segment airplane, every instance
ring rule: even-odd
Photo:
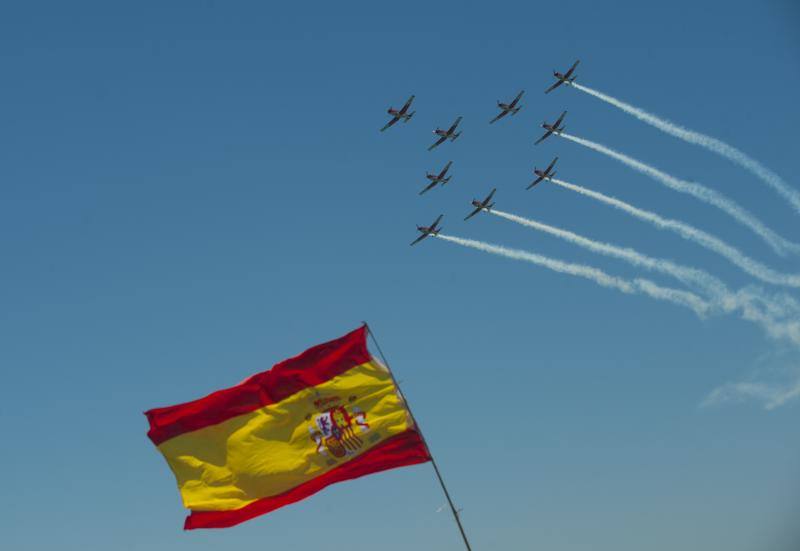
[[[495,118],[490,121],[490,125],[506,115],[510,112],[513,115],[517,114],[522,107],[523,106],[517,107],[516,106],[518,102],[524,93],[524,90],[519,92],[515,99],[509,104],[503,103],[498,100],[496,106],[502,110]]]
[[[449,182],[452,176],[445,177],[452,163],[450,160],[441,171],[439,174],[426,173],[426,177],[431,183],[419,193],[421,195],[433,188],[439,184],[444,185]]]
[[[405,123],[409,121],[415,113],[415,110],[408,114],[408,110],[415,97],[414,95],[411,95],[402,108],[398,110],[391,107],[386,112],[393,117],[381,130],[381,133],[402,119]]]
[[[538,177],[535,181],[530,184],[526,189],[531,189],[543,180],[547,180],[552,181],[552,178],[556,175],[556,171],[550,172],[553,168],[558,160],[558,157],[555,157],[548,167],[544,171],[534,168],[534,172]]]
[[[417,226],[417,230],[423,234],[418,237],[411,244],[412,246],[421,241],[430,235],[437,236],[442,229],[437,227],[444,215],[439,215],[437,219],[429,226]]]
[[[462,119],[460,115],[451,126],[448,130],[443,130],[437,127],[437,128],[433,133],[440,137],[438,140],[427,149],[430,151],[436,147],[443,143],[448,139],[455,141],[461,134],[461,132],[454,132]]]
[[[482,211],[488,212],[494,205],[492,201],[493,196],[497,188],[494,188],[490,193],[483,201],[479,201],[474,198],[471,203],[476,208],[468,216],[464,218],[465,221],[472,217],[476,214]]]
[[[561,73],[557,71],[553,70],[553,76],[558,79],[556,82],[545,91],[546,94],[550,92],[558,87],[563,84],[571,85],[575,80],[576,76],[573,77],[572,75],[574,71],[580,62],[580,60],[577,60],[566,73]]]
[[[568,111],[564,111],[559,117],[554,124],[550,124],[546,122],[546,121],[542,123],[541,127],[547,130],[546,133],[537,140],[534,145],[537,145],[554,133],[559,135],[563,132],[564,128],[563,126],[559,127],[565,116]]]

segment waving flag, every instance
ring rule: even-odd
[[[191,512],[184,525],[185,529],[229,527],[305,498],[334,483],[397,467],[430,461],[430,455],[411,417],[388,369],[369,354],[366,342],[366,326],[337,339],[314,347],[234,386],[185,404],[153,409],[145,413],[151,426],[148,435],[166,459],[176,478],[184,504]]]

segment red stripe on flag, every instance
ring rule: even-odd
[[[221,528],[230,527],[303,499],[335,483],[394,468],[426,462],[430,460],[430,456],[419,434],[413,430],[407,430],[388,439],[361,455],[323,474],[281,494],[261,499],[239,509],[224,511],[194,511],[186,518],[184,529],[189,530],[201,528]]]
[[[366,327],[364,326],[340,338],[315,346],[296,356],[278,363],[269,370],[252,376],[236,386],[215,392],[203,398],[177,405],[152,409],[144,413],[150,422],[149,438],[157,445],[175,436],[219,423],[236,416],[248,413],[265,406],[279,402],[304,389],[318,385],[355,367],[371,360],[366,341]]]

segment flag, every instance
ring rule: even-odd
[[[305,498],[334,483],[393,468],[430,461],[430,456],[388,368],[371,356],[366,343],[367,328],[364,326],[340,338],[314,347],[234,386],[187,403],[149,410],[145,413],[150,425],[148,436],[163,455],[176,478],[184,506],[190,510],[183,529],[229,527]]]

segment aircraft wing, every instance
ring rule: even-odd
[[[509,113],[510,110],[502,110],[498,115],[491,120],[489,124],[491,124],[502,118]]]
[[[448,130],[447,133],[449,134],[455,131],[455,130],[459,124],[463,117],[459,116]]]
[[[485,204],[489,204],[491,201],[496,191],[496,188],[493,188],[493,189],[490,193],[486,198],[483,203]]]
[[[564,111],[559,117],[556,122],[552,125],[554,127],[552,128],[557,128],[561,123],[564,119],[564,118],[567,113],[567,111]]]
[[[477,207],[479,208],[475,208],[468,216],[464,218],[465,221],[469,219],[478,213],[482,210],[483,210],[483,207]]]
[[[428,148],[428,152],[432,150],[443,143],[447,138],[446,136],[442,136],[433,144]]]
[[[580,62],[580,60],[577,60],[564,75],[565,80],[569,78],[572,74]]]
[[[440,214],[430,227],[432,231],[433,230],[436,230],[438,225],[441,221],[444,215]]]
[[[405,114],[413,101],[415,97],[414,95],[411,95],[400,111],[400,114]]]
[[[513,108],[514,107],[515,107],[518,102],[521,98],[524,93],[524,89],[523,91],[520,91],[519,93],[511,103],[510,103],[509,107]]]
[[[544,172],[545,174],[549,174],[549,173],[552,169],[556,163],[558,159],[558,157],[555,157],[553,161],[550,164],[545,170]]]
[[[399,117],[395,117],[387,123],[384,127],[382,127],[380,131],[382,132],[384,131],[396,123],[401,118]]]
[[[449,169],[452,164],[452,161],[448,161],[448,162],[442,170],[438,176],[439,179],[444,178]]]
[[[529,189],[528,190],[532,188],[541,182],[544,178],[540,176],[525,189]]]
[[[436,181],[431,182],[429,185],[419,192],[419,195],[422,195],[433,188],[440,182]]]
[[[545,90],[545,94],[546,94],[552,91],[558,87],[562,84],[563,84],[563,80],[558,79],[553,85],[552,85],[547,89]]]
[[[410,245],[414,245],[426,238],[428,235],[427,233],[423,233],[413,241]]]
[[[552,134],[553,134],[553,130],[548,129],[546,133],[539,138],[535,143],[534,145],[537,145],[547,138]]]

